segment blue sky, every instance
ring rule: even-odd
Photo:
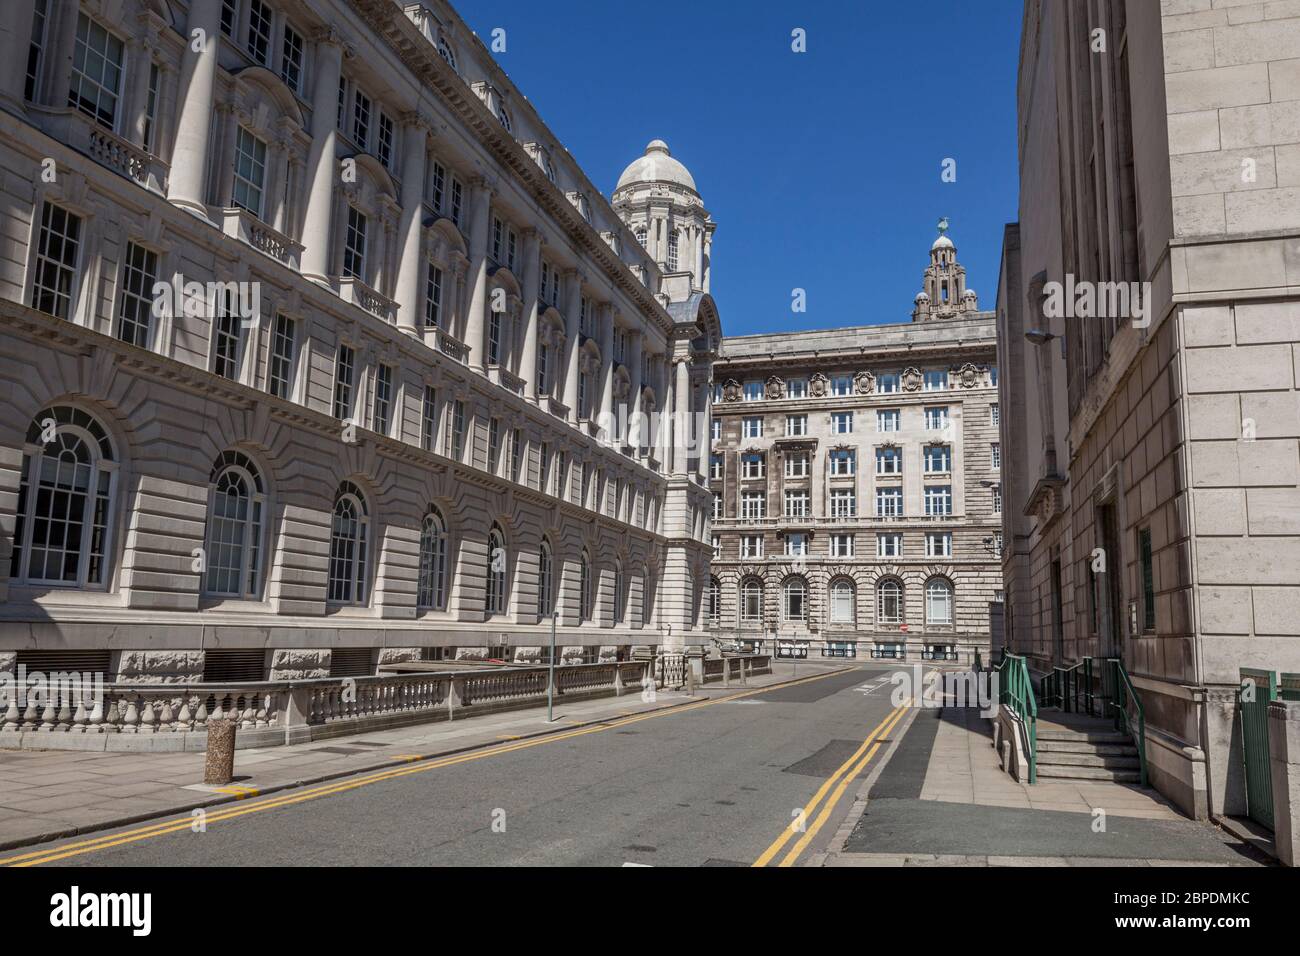
[[[815,0],[799,3],[662,0],[654,4],[585,0],[503,0],[457,7],[485,41],[496,26],[506,29],[507,50],[497,59],[606,197],[623,169],[653,138],[662,138],[691,172],[716,222],[712,287],[727,335],[907,321],[940,215],[949,217],[959,257],[983,308],[993,308],[1003,226],[1016,217],[1015,75],[1022,4],[1017,0],[932,0],[915,4]],[[791,30],[806,29],[808,53],[791,52]],[[791,289],[807,289],[807,312],[791,312]],[[956,182],[941,181],[942,163],[956,160]]]

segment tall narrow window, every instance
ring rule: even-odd
[[[266,166],[266,144],[243,127],[239,125],[236,136],[232,193],[232,201],[235,206],[245,209],[255,217],[263,218],[264,189]]]
[[[854,589],[852,583],[847,580],[841,579],[832,583],[830,590],[830,621],[834,624],[852,624],[855,620],[855,612]]]
[[[248,457],[238,451],[226,451],[218,458],[211,471],[206,541],[206,570],[204,580],[204,593],[211,595],[256,598],[259,592],[264,492],[259,472]]]
[[[447,585],[447,533],[445,524],[438,509],[430,507],[422,525],[420,543],[420,557],[417,601],[419,608],[426,610],[442,610],[446,608]]]
[[[268,66],[272,25],[272,16],[270,8],[261,0],[250,0],[248,30],[246,48],[250,57],[263,66]]]
[[[144,115],[144,124],[142,145],[151,152],[157,153],[156,133],[157,125],[157,115],[161,74],[158,64],[151,62],[149,66],[149,74]]]
[[[117,464],[110,439],[100,423],[83,411],[63,405],[42,410],[32,421],[26,434],[16,513],[11,571],[15,582],[83,588],[101,587],[106,583],[111,531],[113,525]]]
[[[353,139],[364,151],[368,149],[371,112],[371,100],[358,88],[354,91],[353,130]]]
[[[31,306],[38,310],[63,319],[70,319],[72,310],[74,282],[78,265],[82,220],[59,206],[46,202],[43,206],[33,281]]]
[[[488,470],[495,475],[500,467],[501,439],[500,420],[494,417],[489,420],[488,427]]]
[[[297,322],[284,314],[277,314],[274,334],[272,339],[269,378],[269,391],[278,398],[289,400],[292,394],[297,343],[296,344]]]
[[[115,129],[122,80],[124,45],[122,41],[84,14],[79,14],[75,38],[68,106],[75,108],[109,130]]]
[[[233,38],[238,22],[238,0],[222,0],[220,19],[220,30],[225,36]]]
[[[375,387],[372,414],[372,427],[375,432],[387,436],[389,432],[391,418],[392,400],[392,366],[384,364],[379,364],[376,370]]]
[[[33,22],[25,79],[24,98],[29,101],[35,101],[43,60],[43,53],[46,42],[46,30],[48,18],[48,0],[35,0]]]
[[[333,406],[334,417],[341,420],[348,420],[352,417],[354,382],[354,349],[345,345],[340,345],[337,353],[335,375]]]
[[[426,327],[437,328],[441,327],[442,319],[443,273],[439,267],[430,262],[427,263],[426,284],[425,321]]]
[[[758,622],[762,620],[763,614],[763,585],[758,581],[752,578],[746,580],[740,587],[741,620],[745,622]]]
[[[227,288],[217,290],[213,320],[213,372],[234,382],[239,380],[242,360],[244,339],[244,326],[240,311],[235,307],[234,290]]]
[[[281,76],[288,87],[296,93],[301,93],[304,42],[302,36],[287,23],[284,28],[284,35],[282,47]]]
[[[392,165],[394,137],[394,125],[392,119],[385,113],[381,111],[379,115],[377,143],[377,158],[386,169],[392,169]]]
[[[328,599],[331,603],[363,606],[366,602],[366,572],[369,525],[365,496],[352,482],[344,481],[336,496],[331,527],[328,591]]]
[[[487,358],[489,364],[499,364],[501,356],[502,327],[504,318],[503,313],[493,310],[490,314],[488,330],[488,354]]]
[[[674,230],[669,233],[666,261],[667,269],[670,273],[677,271],[679,262],[679,239],[677,230]]]
[[[508,605],[507,582],[507,570],[508,556],[505,548],[503,532],[494,524],[489,533],[487,555],[488,564],[487,573],[486,611],[489,616],[505,613]]]
[[[434,451],[437,447],[437,437],[438,429],[436,391],[432,385],[425,385],[423,393],[421,413],[422,417],[422,448],[427,451]]]
[[[446,188],[447,174],[446,167],[436,160],[432,162],[429,177],[430,203],[437,214],[444,214],[444,203],[446,195]]]
[[[157,254],[134,243],[128,243],[123,267],[119,300],[117,334],[122,341],[146,349],[151,347],[151,322],[153,302],[153,289],[157,273]]]
[[[935,578],[926,583],[926,620],[928,624],[937,625],[949,625],[953,623],[953,593],[951,584],[946,580],[939,578]]]
[[[897,625],[903,622],[903,590],[901,585],[896,579],[886,579],[877,584],[877,624],[884,625]]]
[[[365,267],[368,221],[366,216],[353,206],[348,206],[348,220],[344,248],[343,271],[344,276],[365,281]]]
[[[450,404],[450,417],[446,434],[446,445],[443,453],[448,457],[461,462],[464,448],[465,409],[463,400],[457,399]]]

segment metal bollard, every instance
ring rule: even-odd
[[[229,784],[233,778],[233,772],[236,726],[235,721],[227,719],[215,719],[207,721],[208,735],[204,775],[204,784],[221,785]]]

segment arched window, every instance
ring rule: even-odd
[[[647,246],[648,231],[644,228],[638,228],[635,232],[635,237],[638,243],[644,248]]]
[[[108,564],[115,505],[117,464],[110,439],[100,423],[81,410],[63,405],[45,409],[33,419],[26,434],[15,529],[12,569],[15,582],[72,587],[102,587],[109,581]]]
[[[264,490],[258,469],[247,456],[237,451],[225,451],[216,461],[211,472],[207,522],[206,565],[203,591],[210,595],[256,599],[260,592],[263,516],[265,505]]]
[[[761,622],[763,615],[763,586],[760,581],[751,578],[744,581],[741,586],[741,620],[747,622]]]
[[[710,579],[707,603],[707,616],[710,623],[716,624],[720,621],[721,611],[721,584],[718,578],[712,576]]]
[[[554,566],[553,555],[549,542],[544,539],[541,543],[539,551],[538,604],[539,619],[548,619],[554,611]]]
[[[903,589],[901,583],[895,579],[889,578],[877,583],[877,623],[884,625],[894,625],[903,623]]]
[[[506,613],[508,601],[507,586],[507,572],[508,556],[505,546],[504,534],[495,523],[488,534],[488,557],[486,611],[489,616]]]
[[[584,550],[580,558],[579,594],[580,608],[580,621],[587,622],[592,619],[593,607],[592,581],[591,564],[588,556]]]
[[[328,600],[337,604],[362,605],[366,604],[366,572],[369,525],[368,512],[364,495],[356,485],[344,480],[336,494],[331,528]]]
[[[420,542],[420,556],[417,603],[420,609],[433,610],[442,610],[446,608],[447,588],[447,534],[445,522],[437,509],[431,506],[422,523]]]
[[[783,587],[782,601],[783,619],[787,621],[802,621],[807,619],[807,586],[803,579],[795,577],[787,580]]]
[[[852,582],[846,579],[838,579],[832,583],[829,591],[830,601],[830,624],[851,624],[855,622],[855,590]]]
[[[457,69],[457,62],[454,52],[448,42],[440,36],[437,43],[437,49],[440,56],[455,70]]]
[[[926,618],[927,624],[938,625],[949,625],[953,623],[953,589],[951,583],[944,578],[936,577],[929,580],[926,585]]]

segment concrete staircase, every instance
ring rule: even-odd
[[[1095,780],[1122,783],[1140,783],[1140,767],[1138,751],[1128,734],[1114,731],[1111,722],[1095,718],[1082,718],[1078,715],[1058,715],[1070,718],[1068,724],[1052,720],[1057,714],[1049,711],[1041,714],[1037,734],[1037,775],[1040,780],[1053,779]]]

